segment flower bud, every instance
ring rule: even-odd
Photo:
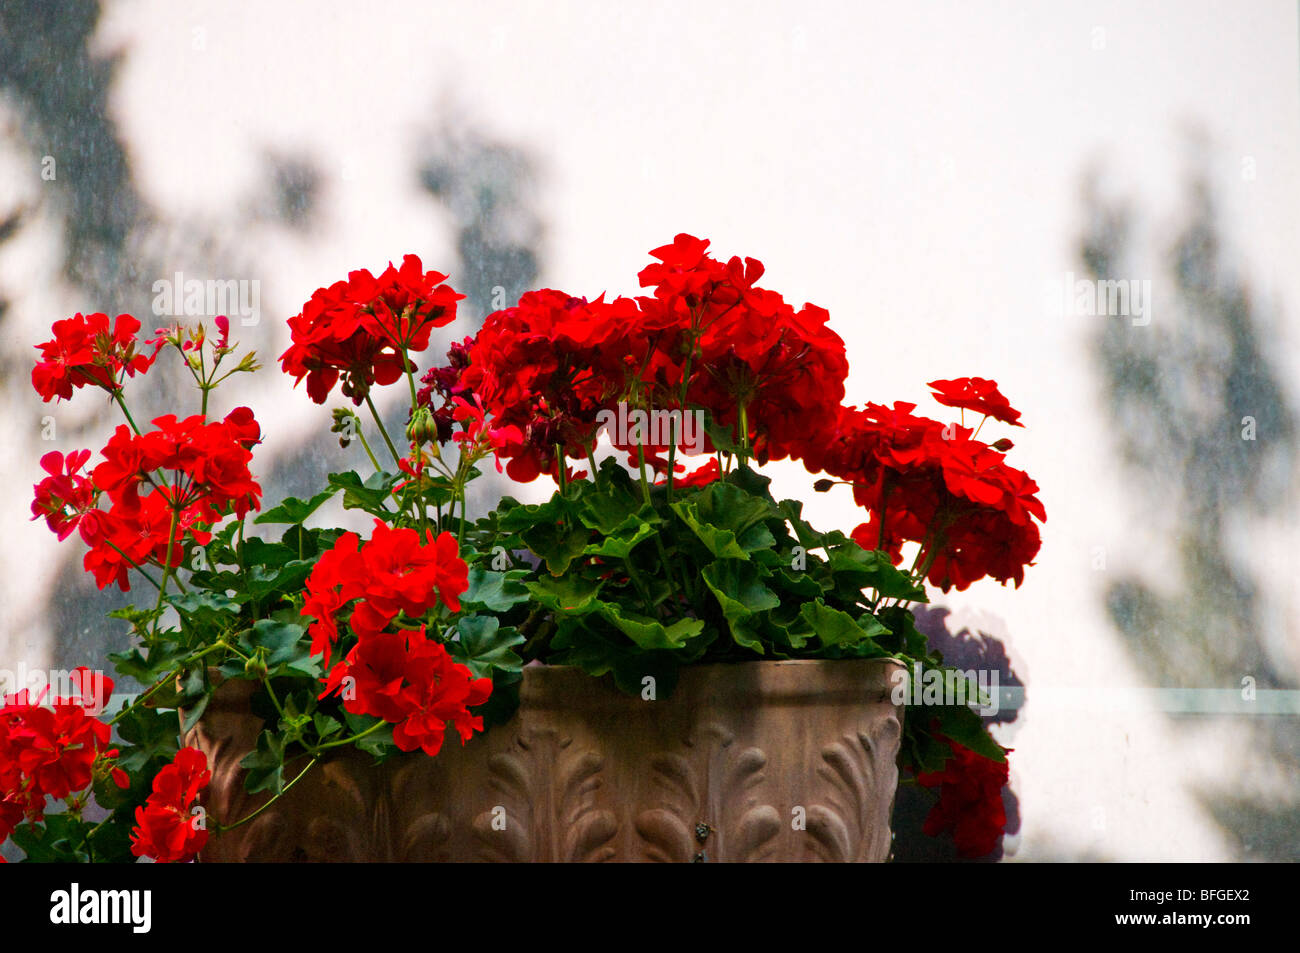
[[[245,674],[252,678],[261,679],[267,675],[268,669],[262,650],[258,650],[247,661],[245,665]]]
[[[437,427],[431,412],[426,406],[416,408],[406,429],[406,435],[411,442],[416,445],[430,444],[435,448],[437,444]]]
[[[834,484],[834,480],[824,478],[816,481],[813,485],[814,490],[817,492],[826,492],[830,490]]]
[[[336,408],[332,410],[333,423],[329,431],[340,434],[339,443],[340,447],[346,449],[349,445],[356,432],[356,415],[346,408]]]

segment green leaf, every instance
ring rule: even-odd
[[[230,624],[238,616],[240,609],[239,603],[220,592],[204,590],[192,590],[182,595],[171,596],[168,600],[181,616],[193,623],[215,628]]]
[[[779,515],[786,520],[793,529],[800,546],[807,552],[824,547],[826,543],[826,534],[819,533],[801,518],[802,502],[795,500],[783,500],[778,506]]]
[[[577,517],[583,525],[605,536],[611,536],[629,527],[634,527],[653,518],[653,512],[647,508],[644,514],[640,513],[645,504],[627,487],[607,487],[586,491],[577,510]]]
[[[764,521],[779,515],[769,499],[753,495],[733,482],[714,482],[691,499],[672,504],[672,508],[716,558],[748,559],[751,552],[771,547],[774,543],[772,533],[763,525]]]
[[[144,771],[152,763],[160,767],[173,759],[179,747],[178,729],[179,721],[175,711],[136,706],[121,717],[115,726],[117,733],[127,744],[119,747],[120,755],[117,760],[117,765],[132,774]]]
[[[93,825],[68,813],[46,814],[42,823],[21,825],[12,831],[11,840],[25,852],[25,861],[35,863],[84,863],[91,860],[84,847],[86,836]]]
[[[284,781],[284,742],[278,732],[264,730],[258,737],[256,748],[240,761],[240,766],[246,769],[245,790],[251,794],[266,790],[278,795],[283,791]]]
[[[244,564],[251,567],[259,567],[280,568],[298,557],[296,550],[280,542],[272,543],[255,536],[249,536],[243,540],[241,552]]]
[[[600,603],[601,615],[642,649],[677,649],[682,647],[692,638],[700,634],[705,626],[704,620],[683,618],[670,626],[665,627],[662,623],[633,614],[612,603]]]
[[[145,609],[129,606],[109,611],[107,615],[111,618],[123,619],[131,623],[134,628],[142,631],[146,629],[158,613],[151,608]]]
[[[730,559],[714,561],[702,571],[701,576],[716,598],[731,630],[733,638],[738,644],[762,653],[763,647],[755,632],[754,614],[780,606],[780,598],[760,580],[758,569],[751,563]]]
[[[555,657],[555,664],[576,666],[594,678],[611,675],[620,690],[630,695],[639,696],[647,687],[646,678],[652,679],[656,700],[667,698],[676,686],[680,665],[675,652],[660,650],[649,651],[626,645],[616,645],[607,639],[586,629],[579,620],[572,620],[567,649]]]
[[[306,579],[314,567],[314,561],[293,559],[277,569],[260,566],[251,567],[243,591],[239,592],[235,598],[241,602],[254,601],[262,602],[271,596],[291,595],[301,592]]]
[[[528,574],[521,570],[510,570],[503,572],[488,570],[476,566],[469,569],[467,590],[460,598],[462,606],[468,608],[481,607],[493,612],[504,613],[515,605],[529,601],[529,592],[523,581]]]
[[[701,512],[697,499],[671,503],[671,508],[715,558],[732,558],[744,560],[749,558],[748,552],[737,542],[735,533],[730,530],[721,529],[711,524]]]
[[[599,582],[572,576],[544,577],[535,582],[529,582],[524,584],[539,605],[555,612],[567,615],[583,615],[597,610],[601,605],[596,598],[601,586]]]
[[[210,702],[212,695],[208,693],[201,696],[184,710],[184,719],[181,731],[182,735],[188,734],[192,730],[204,713]]]
[[[391,489],[399,481],[399,476],[382,471],[375,473],[363,481],[355,471],[328,475],[328,484],[336,490],[343,490],[343,504],[345,509],[360,508],[371,514],[387,519],[393,517],[393,511],[387,508],[386,503],[391,497]]]
[[[313,724],[318,738],[323,741],[333,735],[343,730],[343,724],[337,719],[329,716],[322,712],[316,712],[313,716]]]
[[[636,545],[654,534],[656,528],[647,522],[636,522],[618,530],[598,543],[587,546],[582,553],[586,555],[594,555],[608,558],[627,559]]]
[[[818,638],[824,646],[855,646],[874,637],[888,632],[885,626],[868,614],[863,618],[869,620],[864,626],[844,612],[827,606],[823,600],[818,599],[803,605],[801,613],[815,631]]]
[[[563,574],[573,560],[582,555],[590,537],[590,531],[581,526],[571,526],[560,523],[540,523],[524,531],[521,536],[530,549],[539,557],[545,561],[548,572],[555,577]]]
[[[712,414],[706,411],[705,416],[705,428],[714,447],[720,452],[735,454],[742,449],[735,439],[735,427],[721,425],[714,420]]]
[[[837,590],[843,592],[847,589],[858,591],[868,587],[874,589],[881,597],[902,599],[909,601],[927,601],[924,588],[913,584],[907,574],[898,569],[884,552],[864,549],[855,542],[851,541],[830,549],[830,567],[835,576]]]
[[[923,709],[928,715],[939,718],[939,733],[984,757],[1000,763],[1005,762],[1005,752],[992,738],[979,715],[968,706],[927,706]]]
[[[133,648],[121,653],[110,653],[109,658],[120,675],[133,677],[145,685],[152,685],[175,668],[177,663],[190,654],[190,649],[171,641],[159,641],[144,649],[140,647]]]
[[[498,620],[492,616],[463,616],[457,623],[458,638],[447,645],[455,660],[468,666],[476,677],[492,677],[495,671],[518,672],[522,671],[523,661],[514,651],[514,647],[524,643],[525,638],[512,627],[500,628]]]
[[[354,743],[357,748],[370,754],[378,761],[382,761],[389,752],[396,747],[392,734],[392,724],[387,724]],[[381,720],[372,716],[358,715],[345,711],[344,716],[350,732],[354,734],[360,734],[371,728]]]
[[[289,497],[276,506],[260,514],[253,522],[257,524],[301,524],[324,503],[335,495],[341,487],[333,484],[330,489],[325,490],[305,501],[297,498]]]

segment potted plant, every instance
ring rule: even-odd
[[[143,343],[134,317],[93,315],[56,322],[32,377],[47,402],[88,386],[105,390],[125,416],[92,467],[89,451],[46,454],[32,512],[63,538],[79,533],[98,587],[152,585],[149,602],[111,614],[132,626],[136,644],[112,661],[147,688],[110,715],[111,681],[82,669],[70,691],[12,694],[0,712],[0,829],[36,860],[441,860],[885,860],[890,854],[889,813],[899,779],[940,789],[927,832],[951,831],[968,854],[998,838],[1006,758],[966,699],[932,698],[904,719],[902,700],[922,701],[921,683],[945,667],[915,628],[908,605],[986,576],[1019,584],[1039,547],[1037,486],[1004,461],[1010,442],[981,443],[976,429],[913,415],[914,405],[845,407],[846,347],[814,304],[797,310],[758,283],[764,267],[754,259],[715,260],[704,241],[681,234],[639,274],[643,297],[587,300],[549,289],[529,292],[449,351],[446,366],[416,367],[434,331],[454,321],[460,295],[412,255],[376,276],[363,269],[316,293],[290,321],[291,343],[279,362],[318,405],[341,393],[331,429],[368,464],[329,474],[319,494],[266,506],[249,464],[262,431],[248,407],[211,414],[210,397],[227,377],[257,368],[229,339],[229,325],[165,328]],[[797,500],[776,500],[761,465],[780,459],[802,460],[823,493],[845,483],[867,518],[849,534],[814,530]],[[127,407],[125,379],[147,373],[164,348],[181,356],[197,387],[198,414],[136,424]],[[510,496],[471,519],[466,489],[488,459],[511,481],[555,480],[550,499],[527,505]],[[938,402],[1019,427],[1018,416],[989,380],[933,381]],[[389,434],[370,391],[405,384],[411,405],[404,436]],[[313,515],[332,497],[367,517],[365,531],[317,526]],[[85,817],[92,798],[108,818]]]

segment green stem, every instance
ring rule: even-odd
[[[200,362],[200,367],[197,379],[202,393],[201,402],[201,414],[206,422],[208,400],[210,389],[207,378],[206,365],[204,355],[204,346],[199,346],[198,351]]]
[[[179,517],[179,510],[173,507],[164,562],[164,571],[155,606],[155,612],[153,638],[157,638],[166,586],[172,574],[171,557],[175,533]]]
[[[566,476],[566,461],[561,444],[555,444],[556,479],[562,497],[567,487]]]
[[[408,382],[411,400],[411,415],[413,416],[418,405],[418,400],[417,391],[413,375],[413,370],[407,354],[406,348],[404,346],[401,351],[404,369]]]
[[[318,761],[318,757],[313,757],[306,767],[277,794],[256,810],[233,824],[226,826],[218,825],[218,829],[222,832],[230,831],[252,820],[268,807],[289,792],[297,783]]]
[[[132,429],[137,435],[141,435],[141,432],[130,413],[122,396],[122,391],[119,389],[113,391],[112,395],[122,411],[128,423]]]
[[[646,475],[646,467],[644,451],[644,446],[638,442],[637,447],[638,453],[640,481],[642,489],[644,502],[648,506],[652,505],[649,488]]]
[[[695,352],[695,343],[694,328],[697,320],[693,315],[692,320],[692,335],[689,349],[686,357],[678,403],[683,417],[683,425],[685,415],[690,412],[687,406],[687,399],[693,360]],[[676,427],[674,422],[671,428],[673,436],[669,452],[669,458],[667,492],[668,500],[672,501],[674,492],[676,439],[675,434]]]
[[[749,431],[746,403],[742,402],[738,406],[739,443],[741,450],[741,465],[747,468],[750,456]]]
[[[380,472],[381,468],[371,448],[362,431],[359,418],[355,418],[357,421],[357,435],[376,472]]]
[[[234,649],[222,640],[215,644],[189,654],[165,676],[144,692],[138,696],[132,704],[124,708],[108,721],[109,726],[113,725],[128,713],[143,705],[156,692],[171,682],[190,662],[201,658],[219,649]]]
[[[386,726],[388,722],[381,721],[359,733],[340,740],[320,744],[311,749],[313,753],[318,755],[322,751],[341,746],[351,744],[360,739],[372,734]]]
[[[401,458],[392,442],[379,414],[368,392],[364,399],[366,404],[370,411],[379,431],[383,438],[393,458],[395,465],[399,465]]]

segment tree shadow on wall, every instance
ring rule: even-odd
[[[1269,357],[1268,330],[1274,316],[1263,314],[1246,285],[1228,266],[1205,171],[1194,163],[1183,224],[1163,256],[1168,276],[1153,282],[1159,307],[1146,327],[1117,317],[1103,319],[1091,345],[1116,448],[1146,525],[1155,528],[1175,555],[1177,575],[1156,585],[1134,573],[1110,583],[1104,597],[1109,617],[1150,686],[1203,689],[1295,689],[1296,676],[1277,648],[1283,635],[1270,621],[1275,600],[1233,542],[1266,519],[1283,515],[1296,472],[1297,426],[1285,390]],[[1293,717],[1275,716],[1203,716],[1170,721],[1175,732],[1222,727],[1234,732],[1241,769],[1194,793],[1236,847],[1241,859],[1300,860],[1300,732]],[[1089,217],[1078,250],[1084,268],[1093,281],[1130,279],[1135,216],[1131,208],[1101,198],[1097,176],[1089,175],[1084,186],[1084,208]],[[1287,777],[1279,789],[1265,790],[1264,777]]]

